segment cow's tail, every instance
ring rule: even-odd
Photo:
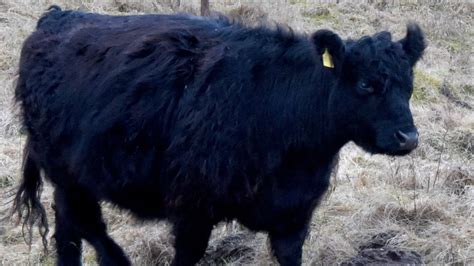
[[[31,246],[32,240],[33,228],[35,224],[38,224],[39,230],[42,240],[45,252],[48,252],[47,245],[48,245],[47,236],[49,229],[46,212],[45,209],[40,200],[43,184],[40,173],[40,169],[34,159],[30,156],[29,145],[27,144],[24,152],[23,171],[23,176],[14,200],[13,207],[13,212],[17,214],[20,222],[22,222],[22,230],[25,241]]]

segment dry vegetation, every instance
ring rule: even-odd
[[[420,132],[421,145],[412,155],[402,158],[392,158],[385,156],[370,156],[353,145],[346,146],[341,153],[340,165],[333,177],[331,190],[313,218],[311,232],[305,244],[304,263],[331,264],[343,262],[355,256],[368,247],[412,251],[420,254],[424,262],[430,264],[474,264],[474,116],[473,51],[474,31],[473,23],[474,5],[469,3],[442,1],[415,1],[393,4],[382,1],[370,1],[366,4],[354,4],[349,1],[342,1],[338,4],[318,4],[303,0],[273,1],[269,0],[241,1],[211,0],[211,8],[253,21],[267,19],[287,24],[299,31],[310,32],[320,28],[331,28],[345,37],[356,37],[386,29],[392,31],[397,38],[402,37],[407,19],[417,20],[426,31],[429,44],[425,57],[417,66],[413,107],[414,116]],[[32,30],[38,17],[52,2],[43,0],[34,1],[0,0],[0,217],[5,218],[0,221],[0,265],[51,263],[54,259],[54,247],[49,255],[42,254],[40,237],[35,236],[30,250],[25,243],[19,227],[15,224],[9,213],[11,195],[20,175],[22,144],[25,138],[21,133],[12,98],[21,43]],[[106,205],[106,215],[111,233],[137,265],[169,263],[173,252],[167,224],[143,223],[135,220],[126,213]],[[268,264],[272,261],[267,248],[265,234],[252,234],[234,223],[219,226],[215,229],[203,264]],[[179,7],[170,0],[138,1],[114,0],[58,0],[54,2],[63,7],[111,14],[168,13],[180,10],[195,12],[200,7],[191,0]],[[42,198],[51,218],[51,188],[47,186]],[[87,246],[83,261],[94,265],[94,252]]]

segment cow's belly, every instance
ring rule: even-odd
[[[330,167],[323,167],[318,169],[310,175],[299,180],[295,178],[294,182],[286,183],[287,182],[280,183],[276,182],[266,185],[255,199],[248,204],[239,207],[240,210],[235,218],[245,226],[252,230],[261,231],[286,230],[282,228],[287,228],[299,225],[306,222],[311,218],[313,211],[328,188],[330,173]],[[288,176],[289,180],[292,177]]]
[[[146,187],[142,187],[128,186],[119,191],[111,191],[109,192],[106,200],[111,203],[121,208],[129,211],[136,216],[145,219],[150,219],[165,218],[166,214],[165,210],[163,197],[159,189],[150,184]]]

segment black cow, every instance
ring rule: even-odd
[[[36,31],[25,41],[21,56],[16,98],[22,108],[23,123],[28,133],[25,156],[23,180],[16,197],[16,210],[28,226],[38,221],[44,237],[47,230],[45,212],[38,198],[42,182],[40,171],[53,184],[56,219],[55,235],[59,265],[80,265],[81,243],[83,238],[95,248],[100,264],[128,265],[129,261],[123,251],[108,235],[101,214],[99,202],[106,201],[128,210],[141,219],[166,219],[173,225],[176,251],[173,265],[192,265],[199,261],[205,251],[212,228],[219,221],[235,219],[250,229],[268,233],[273,253],[281,265],[296,265],[301,263],[302,248],[313,211],[328,186],[331,169],[340,148],[351,140],[369,152],[393,155],[406,155],[417,146],[417,131],[413,123],[409,102],[413,87],[413,67],[422,55],[425,45],[422,32],[416,24],[410,24],[405,39],[392,41],[389,31],[356,40],[344,40],[329,30],[320,30],[308,37],[280,26],[251,28],[224,18],[202,18],[184,14],[173,15],[111,16],[61,10],[55,6],[39,20]]]

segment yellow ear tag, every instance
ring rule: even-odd
[[[330,68],[334,68],[334,64],[332,58],[332,57],[328,51],[328,50],[326,47],[325,50],[322,56],[323,64],[324,67]]]

